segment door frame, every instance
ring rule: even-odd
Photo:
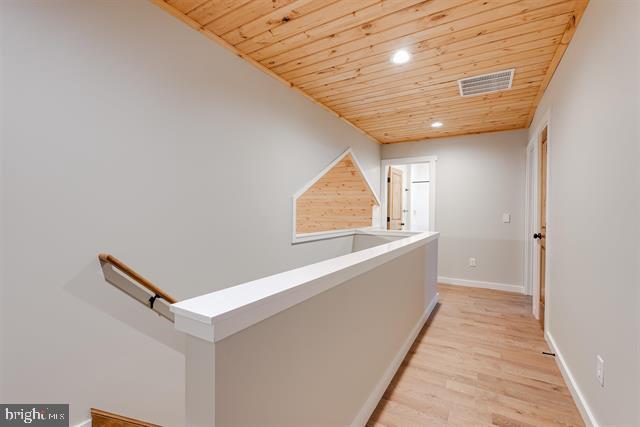
[[[385,193],[388,199],[386,216],[387,218],[385,230],[402,231],[404,224],[410,224],[404,213],[407,206],[404,206],[403,201],[405,197],[404,185],[405,178],[410,180],[410,173],[406,173],[407,171],[390,166],[388,169],[387,178],[386,189]],[[394,174],[396,177],[399,173],[400,185],[400,189],[399,200],[400,208],[399,229],[390,228],[392,222],[398,221],[393,217],[393,212],[395,209],[395,203],[389,204],[389,201],[393,201],[389,194],[393,192],[394,184]]]
[[[525,246],[524,279],[525,294],[533,296],[533,313],[535,318],[539,319],[539,300],[537,299],[539,291],[535,285],[539,280],[539,251],[535,250],[535,241],[532,237],[537,231],[539,227],[539,211],[538,206],[539,202],[538,175],[538,154],[539,150],[538,137],[533,135],[528,144],[526,150],[526,177],[525,200],[525,223],[524,238]]]
[[[387,167],[391,166],[404,165],[419,163],[430,163],[430,180],[429,203],[429,231],[435,231],[436,223],[436,194],[437,190],[436,179],[436,175],[437,156],[416,156],[411,157],[388,159],[381,160],[381,170],[380,168],[381,184],[380,210],[382,214],[380,217],[380,227],[385,230],[387,226],[386,217],[388,196],[387,193],[386,179],[387,175]]]
[[[539,215],[539,196],[540,192],[538,171],[539,165],[539,145],[542,131],[547,127],[547,155],[546,164],[547,168],[546,191],[546,227],[545,276],[544,280],[545,292],[545,301],[544,326],[545,334],[548,329],[549,317],[548,315],[552,297],[550,276],[551,268],[552,238],[550,215],[551,207],[550,199],[551,165],[551,110],[544,114],[532,133],[526,149],[525,230],[525,261],[524,275],[525,293],[532,295],[532,313],[536,319],[540,319],[539,306],[539,290],[538,286],[540,270],[540,253],[532,234],[539,231],[540,220]]]

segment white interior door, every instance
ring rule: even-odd
[[[429,231],[430,201],[430,188],[429,163],[411,164],[410,202],[411,214],[411,229],[418,231]]]

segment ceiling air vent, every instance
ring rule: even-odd
[[[515,69],[513,69],[491,73],[459,80],[458,80],[460,95],[464,97],[467,96],[472,96],[490,93],[510,89],[511,87]]]

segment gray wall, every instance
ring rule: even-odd
[[[348,426],[352,423],[417,324],[436,293],[436,264],[438,241],[434,240],[312,298],[222,340],[215,343],[215,412],[216,426],[304,427],[319,426]]]
[[[291,246],[291,196],[345,149],[352,146],[372,183],[379,184],[380,147],[331,115],[148,2],[2,0],[2,239],[2,333],[1,402],[71,402],[71,422],[84,420],[91,405],[166,425],[181,426],[184,413],[184,337],[173,332],[173,326],[104,282],[96,257],[98,251],[108,251],[123,259],[179,299],[186,298],[351,251],[352,237]]]
[[[401,236],[383,236],[377,235],[355,234],[353,238],[352,252],[363,250],[383,244],[392,242],[404,238]]]
[[[639,247],[640,189],[639,78],[640,13],[638,2],[592,0],[575,35],[538,108],[531,136],[546,112],[550,111],[549,143],[548,248],[550,257],[547,302],[548,328],[599,423],[603,426],[640,426],[640,300]],[[601,388],[595,377],[596,353],[605,360],[605,389]]]
[[[413,143],[383,145],[382,157],[386,159],[393,158],[434,155],[438,156],[437,164],[436,203],[436,231],[440,231],[439,275],[451,278],[500,283],[519,286],[523,286],[525,171],[527,132],[523,130],[427,140]],[[502,213],[511,213],[511,223],[502,223]],[[477,267],[469,267],[469,257],[477,258]]]

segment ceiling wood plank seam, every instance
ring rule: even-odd
[[[381,143],[409,142],[433,138],[525,128],[530,126],[539,103],[574,34],[589,0],[149,0],[170,14],[312,101],[374,141]],[[515,68],[511,88],[499,92],[460,97],[457,80]],[[391,62],[391,56],[400,49],[408,51],[410,60],[402,65]],[[442,122],[442,127],[431,127],[434,122]]]

